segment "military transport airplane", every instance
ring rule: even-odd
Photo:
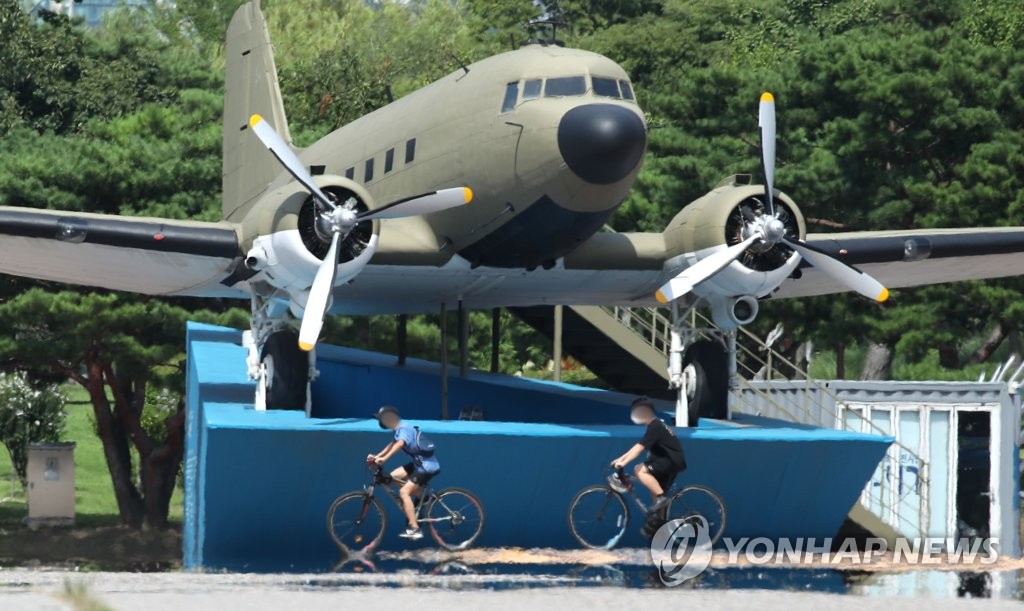
[[[269,407],[302,407],[308,380],[307,360],[326,313],[422,313],[456,301],[469,308],[547,304],[651,305],[669,300],[710,306],[716,323],[727,330],[754,320],[759,298],[807,296],[852,291],[883,301],[891,288],[1024,273],[1024,229],[950,229],[809,235],[797,204],[774,186],[774,102],[767,93],[762,99],[760,117],[765,185],[749,184],[749,177],[731,176],[679,212],[663,233],[613,233],[600,231],[633,186],[646,148],[646,126],[627,73],[613,61],[598,54],[546,44],[529,44],[464,67],[341,128],[304,150],[292,147],[265,20],[257,2],[240,7],[228,29],[223,147],[223,221],[211,223],[0,207],[0,273],[155,295],[251,298],[252,308],[251,372]],[[288,326],[301,319],[299,337]]]

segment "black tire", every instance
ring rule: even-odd
[[[261,362],[267,369],[267,380],[266,405],[267,409],[282,409],[305,410],[309,370],[308,355],[298,347],[298,333],[290,329],[272,333],[264,345],[261,354]]]
[[[427,525],[431,535],[438,545],[449,551],[458,551],[466,549],[474,543],[482,532],[485,522],[485,514],[482,504],[476,496],[467,490],[453,487],[438,491],[427,506],[424,515],[428,520]]]
[[[718,494],[709,488],[698,485],[690,485],[683,488],[672,497],[667,509],[667,520],[686,519],[701,515],[706,520],[708,527],[708,534],[712,547],[720,540],[724,532],[727,522],[727,514],[724,502]]]
[[[387,526],[387,516],[379,501],[363,492],[351,492],[337,498],[332,504],[327,514],[327,525],[329,533],[343,555],[353,552],[362,552],[373,551],[380,544]]]
[[[689,426],[696,426],[699,418],[725,419],[727,415],[728,387],[729,386],[728,353],[719,343],[709,340],[697,341],[687,349],[683,357],[683,367],[693,366],[696,380],[694,395],[688,399],[688,412]]]
[[[625,533],[629,524],[629,509],[623,496],[605,485],[594,485],[583,489],[573,498],[568,511],[568,521],[570,530],[573,536],[583,547],[593,549],[613,549]]]

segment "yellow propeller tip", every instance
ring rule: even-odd
[[[655,295],[656,299],[659,303],[666,304],[669,300],[661,290],[658,290]]]
[[[312,350],[314,348],[314,344],[301,341],[298,342],[299,348],[303,351],[308,352]]]
[[[464,187],[464,203],[469,204],[472,200],[474,195],[472,190],[468,187]]]
[[[769,92],[765,92],[761,94],[760,101],[762,102],[774,102],[774,95]]]
[[[249,125],[254,128],[259,122],[264,121],[260,114],[252,114],[249,120]]]
[[[881,303],[886,301],[889,297],[889,292],[887,288],[883,288],[876,299]]]

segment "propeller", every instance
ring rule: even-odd
[[[760,242],[769,247],[781,243],[795,251],[803,259],[849,289],[871,299],[881,302],[888,300],[889,293],[885,286],[869,275],[798,239],[787,239],[785,225],[779,218],[779,211],[775,209],[773,196],[776,149],[776,125],[774,96],[767,91],[760,97],[759,112],[759,124],[761,135],[762,168],[764,175],[767,202],[766,213],[755,215],[744,208],[743,212],[746,223],[742,233],[748,237],[739,243],[717,252],[689,267],[663,285],[656,293],[657,301],[667,303],[688,293],[696,286],[714,276],[740,257],[754,242]]]
[[[764,92],[760,98],[759,109],[759,125],[761,133],[762,166],[766,192],[768,215],[774,217],[775,215],[773,197],[773,190],[776,150],[776,127],[774,101],[774,96],[768,92]]]
[[[328,251],[318,268],[307,299],[300,328],[298,343],[300,348],[305,351],[312,350],[319,336],[327,310],[337,271],[337,255],[340,242],[361,222],[383,219],[391,219],[430,214],[469,203],[473,197],[473,191],[467,187],[458,187],[434,191],[398,200],[373,210],[356,211],[354,197],[340,205],[318,187],[306,167],[282,137],[258,113],[250,116],[250,127],[259,139],[297,181],[306,188],[320,205],[319,210],[318,226],[331,233],[331,243]]]

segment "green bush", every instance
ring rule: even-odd
[[[26,485],[27,451],[29,443],[58,441],[63,431],[67,414],[63,409],[66,398],[56,385],[33,385],[24,373],[17,372],[12,374],[0,373],[0,439],[7,449],[22,486]]]

